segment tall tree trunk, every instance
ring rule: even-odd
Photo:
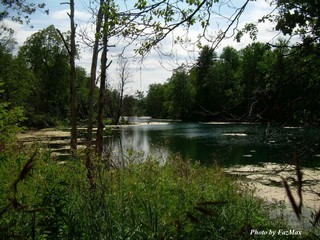
[[[116,126],[119,122],[122,114],[123,105],[123,101],[124,95],[125,85],[129,83],[131,77],[132,77],[129,67],[129,63],[127,59],[119,58],[118,66],[119,86],[119,87],[118,108],[116,112],[115,122]]]
[[[107,10],[104,14],[103,38],[103,48],[101,56],[101,77],[100,81],[99,100],[98,121],[98,125],[96,141],[96,145],[97,153],[100,159],[102,157],[103,149],[104,141],[103,143],[104,125],[104,118],[105,98],[107,69],[107,61],[108,39],[108,12]]]
[[[71,152],[72,156],[75,156],[76,151],[77,147],[77,102],[76,81],[76,70],[75,61],[76,49],[75,38],[75,34],[74,11],[74,0],[70,0],[70,15],[69,13],[70,21],[71,34],[70,55],[70,99],[70,104],[71,126]]]
[[[120,121],[120,118],[122,114],[123,97],[124,88],[124,84],[122,80],[121,85],[120,91],[119,95],[120,93],[118,100],[118,104],[119,104],[118,106],[117,113],[115,121],[115,124],[118,125]]]
[[[97,64],[99,49],[99,42],[101,30],[103,15],[102,8],[104,1],[105,0],[100,0],[100,4],[99,9],[97,16],[96,27],[95,37],[93,49],[92,58],[90,77],[89,100],[88,99],[89,109],[88,118],[87,139],[86,160],[85,165],[87,169],[87,176],[91,186],[94,187],[94,179],[93,175],[94,165],[92,160],[93,148],[92,150],[93,134],[93,124],[94,94],[96,79]]]
[[[95,39],[93,49],[91,68],[90,77],[89,101],[89,106],[87,136],[87,147],[90,152],[92,147],[93,131],[93,121],[94,97],[94,93],[96,78],[97,64],[99,49],[99,40],[101,31],[102,21],[103,15],[102,8],[104,1],[105,0],[100,0],[100,5],[99,10],[97,16]]]

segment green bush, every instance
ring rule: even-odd
[[[50,116],[47,114],[34,114],[31,112],[27,114],[27,120],[23,123],[28,127],[30,127],[39,129],[46,128],[59,125],[58,124],[58,122],[55,117]]]
[[[10,108],[10,104],[7,102],[1,102],[0,100],[0,159],[1,157],[1,152],[5,151],[5,148],[7,144],[12,143],[15,138],[17,132],[19,132],[22,128],[20,127],[20,123],[25,120],[23,108],[22,107],[18,107]],[[5,92],[2,88],[4,82],[0,82],[0,98],[1,100],[1,95]]]
[[[23,113],[23,109],[19,107],[16,107],[11,109],[9,108],[9,104],[7,103],[0,102],[0,133],[1,131],[0,138],[0,151],[1,149],[1,145],[3,145],[9,142],[12,142],[15,137],[16,133],[20,131],[21,129],[20,124],[25,118]]]

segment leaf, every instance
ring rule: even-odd
[[[198,207],[200,205],[223,205],[228,203],[225,201],[203,201],[205,202],[201,202],[197,203]]]
[[[315,218],[313,224],[314,225],[316,225],[318,222],[320,218],[320,208],[315,216]]]
[[[302,196],[302,177],[303,175],[299,166],[299,162],[298,161],[297,156],[295,156],[296,169],[296,173],[298,182],[298,187],[297,191],[299,198],[300,202],[299,203],[298,209],[300,214],[302,213],[302,207],[303,203]]]
[[[19,174],[18,178],[16,180],[13,185],[14,192],[16,193],[17,191],[17,185],[18,183],[26,178],[30,172],[34,167],[34,161],[37,154],[37,149],[32,156],[30,158],[25,164],[23,168]]]
[[[200,223],[200,221],[193,215],[189,212],[185,213],[187,214],[187,218],[188,218],[192,221],[190,222],[196,223]]]
[[[300,214],[301,214],[297,205],[294,199],[290,189],[286,180],[282,178],[282,179],[286,192],[291,204],[294,211],[298,219],[300,220]]]
[[[210,217],[215,216],[217,215],[216,211],[212,210],[213,209],[208,209],[201,207],[196,207],[194,208],[203,214],[207,216],[212,216]]]

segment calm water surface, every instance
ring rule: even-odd
[[[288,127],[281,129],[277,126],[271,126],[266,124],[212,123],[193,123],[171,122],[160,121],[148,119],[139,119],[138,124],[130,126],[122,127],[112,131],[111,137],[107,137],[107,142],[117,148],[121,147],[122,150],[132,149],[148,153],[155,149],[161,149],[163,155],[179,153],[183,159],[200,162],[203,164],[211,164],[215,162],[223,166],[228,167],[238,165],[259,164],[268,162],[275,163],[292,163],[295,158],[292,156],[297,156],[302,165],[308,167],[316,167],[320,166],[320,153],[318,144],[319,130],[317,127],[310,128]]]

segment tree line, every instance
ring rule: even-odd
[[[69,73],[70,75],[69,57],[61,39],[54,26],[52,25],[37,32],[27,39],[23,45],[18,50],[17,54],[13,54],[13,50],[9,47],[12,43],[0,46],[0,76],[3,92],[1,96],[1,101],[10,103],[10,108],[21,107],[24,109],[25,117],[24,125],[29,127],[40,128],[59,125],[68,125],[68,120],[70,116],[69,105],[70,93],[69,88],[70,82]],[[137,106],[138,98],[130,95],[124,95],[122,90],[109,86],[106,91],[107,100],[106,109],[107,117],[118,123],[118,115],[136,115],[138,112]],[[89,112],[88,101],[89,87],[90,81],[88,74],[84,68],[76,66],[77,82],[77,100],[78,106],[77,110],[80,121],[84,124]],[[94,96],[94,102],[98,102],[98,87],[95,87]],[[123,106],[119,114],[120,104]],[[121,92],[123,96],[120,100]],[[95,104],[95,110],[97,108],[97,104]]]
[[[319,121],[319,94],[320,90],[319,81],[320,72],[319,45],[314,43],[307,46],[289,46],[287,41],[281,40],[275,45],[256,42],[251,44],[240,50],[237,50],[231,46],[225,47],[219,56],[211,47],[206,46],[202,49],[196,62],[192,67],[183,65],[175,70],[170,78],[163,84],[151,84],[146,99],[146,110],[152,117],[161,118],[173,118],[185,120],[195,120],[208,121],[213,120],[246,121],[266,121],[300,123],[314,123]]]
[[[173,71],[172,76],[163,84],[150,84],[147,96],[138,91],[135,96],[129,95],[123,95],[123,89],[128,79],[128,64],[121,61],[118,69],[119,81],[119,88],[106,88],[106,116],[116,123],[120,122],[120,116],[149,115],[156,118],[170,118],[186,120],[196,120],[269,121],[282,122],[286,121],[298,123],[316,122],[319,117],[319,111],[317,105],[319,101],[319,50],[316,44],[312,45],[307,48],[297,47],[289,47],[287,42],[283,40],[276,45],[260,43],[253,43],[238,51],[231,46],[225,47],[219,56],[210,46],[204,46],[200,52],[196,63],[191,67],[183,65]],[[70,83],[69,76],[70,69],[68,54],[66,49],[54,26],[52,25],[32,35],[19,49],[15,56],[11,50],[12,43],[0,46],[0,74],[3,85],[2,101],[9,102],[11,107],[23,107],[26,118],[24,122],[25,126],[40,128],[66,123],[70,117],[69,106],[70,93],[69,88]],[[76,66],[78,115],[84,125],[89,112],[88,99],[90,79],[87,72],[82,67]],[[94,89],[94,103],[98,101],[98,87]],[[97,113],[97,103],[95,109]]]

